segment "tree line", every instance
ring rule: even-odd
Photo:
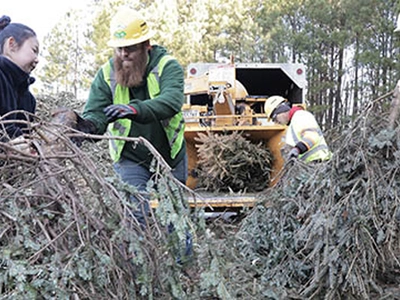
[[[52,92],[67,91],[77,94],[79,90],[88,89],[97,69],[113,54],[106,44],[109,37],[109,21],[118,6],[125,5],[135,8],[146,19],[156,32],[153,42],[164,46],[180,61],[184,68],[191,62],[223,62],[234,56],[235,62],[278,63],[303,63],[307,69],[307,106],[326,130],[342,124],[344,120],[357,116],[369,102],[393,90],[400,74],[400,34],[394,33],[397,15],[400,11],[400,3],[396,0],[200,0],[129,1],[93,0],[85,10],[70,10],[50,32],[43,42],[43,54],[46,62],[39,75],[47,90]]]

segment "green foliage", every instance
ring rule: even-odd
[[[58,130],[59,139],[51,141],[58,126],[39,120],[34,129],[41,135],[32,134],[29,138],[34,141],[39,154],[33,157],[10,151],[6,143],[0,143],[1,152],[0,201],[0,258],[0,291],[3,299],[68,299],[75,297],[89,299],[159,299],[171,295],[177,299],[187,298],[188,280],[183,274],[186,266],[195,265],[194,256],[185,256],[186,232],[190,232],[193,239],[201,232],[190,216],[181,186],[175,183],[171,175],[166,175],[167,170],[155,162],[157,181],[149,183],[148,191],[156,200],[165,205],[166,209],[161,206],[148,218],[149,226],[145,228],[139,227],[130,211],[138,209],[128,197],[132,194],[142,197],[133,187],[123,183],[115,175],[110,160],[104,160],[103,154],[108,148],[101,141],[91,148],[103,147],[102,151],[90,150],[90,158]],[[171,233],[167,228],[171,223],[175,227]],[[96,168],[93,161],[102,163]]]
[[[308,107],[323,106],[326,110],[319,110],[316,116],[321,126],[327,129],[339,124],[350,115],[357,114],[367,102],[392,90],[398,78],[400,38],[392,33],[400,6],[397,1],[359,0],[334,1],[320,0],[262,1],[255,0],[237,1],[210,1],[206,0],[186,1],[179,0],[163,1],[95,1],[82,12],[70,11],[51,32],[44,43],[46,64],[40,77],[46,84],[46,88],[70,91],[76,94],[79,89],[87,89],[97,70],[113,54],[106,44],[109,37],[108,29],[110,17],[119,6],[127,5],[133,8],[147,20],[156,33],[153,42],[164,45],[185,67],[192,62],[228,62],[233,57],[236,62],[300,62],[306,64],[308,75]]]
[[[270,189],[260,197],[260,201],[256,207],[244,221],[238,235],[236,244],[241,255],[252,267],[253,274],[266,284],[263,287],[272,299],[288,298],[293,299],[340,299],[344,298],[357,299],[373,299],[395,296],[390,289],[398,285],[397,274],[400,268],[397,257],[399,239],[396,233],[399,229],[399,167],[399,128],[392,130],[387,129],[386,114],[378,110],[380,104],[376,104],[358,118],[350,131],[343,133],[340,140],[332,148],[337,148],[331,161],[318,165],[305,165],[298,162],[288,168],[276,187]]]
[[[81,59],[86,51],[84,47],[85,43],[84,29],[86,25],[83,21],[83,16],[75,11],[70,11],[65,16],[63,21],[59,22],[46,37],[46,42],[44,46],[44,50],[46,63],[43,68],[43,73],[40,77],[48,91],[55,93],[61,91],[72,92],[77,98],[78,91],[88,87],[89,81],[84,79],[87,77],[86,69],[90,69],[91,59],[88,55],[85,59]]]

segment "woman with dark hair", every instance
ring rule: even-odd
[[[36,105],[36,100],[29,90],[29,86],[36,80],[29,74],[34,70],[38,63],[39,43],[35,32],[30,28],[25,25],[18,23],[11,23],[11,19],[7,16],[0,17],[0,120],[6,120],[31,121],[31,116],[35,113]],[[4,125],[0,127],[1,136],[0,140],[7,141],[23,135],[24,131],[27,127],[26,123],[22,122],[8,123],[10,122],[3,122]],[[15,113],[9,113],[14,111],[20,111]],[[28,112],[26,114],[21,111]]]

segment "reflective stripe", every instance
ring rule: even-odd
[[[110,139],[109,144],[110,151],[114,151],[117,152],[118,150],[118,145],[116,144],[116,140],[112,139]],[[110,131],[109,133],[111,134]]]
[[[303,154],[300,158],[300,160],[304,160],[305,161],[312,155],[319,151],[325,150],[329,151],[327,145],[323,144],[321,144],[309,150]]]
[[[313,147],[314,143],[315,142],[309,139],[304,138],[302,141],[305,145],[306,144],[308,149],[311,149]]]
[[[161,120],[161,123],[165,131],[171,150],[170,156],[173,160],[181,149],[183,144],[184,136],[184,132],[185,124],[182,112],[179,112],[169,119]],[[160,92],[160,85],[159,87],[160,76],[162,73],[164,67],[170,59],[175,59],[169,55],[164,55],[160,60],[157,66],[153,68],[151,72],[147,78],[147,82],[150,98],[154,98],[158,96]]]
[[[299,142],[305,143],[310,149],[303,153],[299,155],[299,159],[303,161],[307,162],[315,160],[327,160],[331,158],[332,154],[329,150],[324,138],[322,132],[320,128],[309,128],[302,130],[299,135],[303,134],[308,131],[317,133],[319,137],[319,143],[315,144],[308,139],[300,139],[298,135],[297,135],[295,131],[294,126],[290,126],[290,132],[294,143],[293,147]],[[311,148],[312,143],[315,145]]]
[[[123,135],[125,131],[127,128],[122,125],[122,124],[118,122],[114,122],[113,127],[115,129],[119,131],[120,135]]]
[[[118,131],[120,136],[124,136],[124,135],[126,128],[125,126],[118,122],[114,122],[112,125],[114,129]],[[118,142],[121,142],[112,139],[109,141],[109,146],[111,152],[116,153],[118,152]],[[113,135],[112,131],[109,129],[106,131],[111,135]]]
[[[110,68],[110,79],[109,77],[110,81],[110,86],[112,94],[113,100],[115,97],[115,92],[117,84],[115,77],[115,75],[114,68]]]
[[[301,133],[303,133],[307,131],[312,131],[317,132],[320,137],[323,137],[323,135],[322,131],[318,128],[308,128],[301,131]],[[291,133],[296,144],[301,141],[296,134],[294,130],[294,128],[295,127],[291,126]]]
[[[157,82],[160,82],[159,73],[159,66],[157,65],[154,69],[153,67],[152,73],[153,73],[155,77]],[[167,56],[162,57],[164,58],[168,58],[167,62],[168,60],[169,62],[169,58],[171,57]]]
[[[179,122],[178,126],[177,127],[173,132],[173,135],[170,141],[169,142],[170,147],[172,148],[173,144],[175,143],[178,138],[181,131],[184,127],[185,123],[183,117]]]
[[[102,69],[105,82],[109,85],[112,95],[114,104],[129,104],[129,89],[122,87],[116,83],[114,72],[112,65],[110,61],[109,61],[103,65]],[[128,137],[132,121],[128,119],[120,119],[108,125],[107,131],[111,136],[115,136]],[[117,162],[119,159],[125,144],[125,141],[121,140],[114,140],[110,139],[109,143],[109,147],[110,155],[114,162]]]
[[[160,83],[160,74],[162,74],[163,69],[167,62],[175,58],[169,55],[166,55],[161,58],[159,62],[151,71],[147,78],[147,84],[150,98],[152,99],[158,96],[160,92],[159,81]]]

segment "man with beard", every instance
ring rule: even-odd
[[[78,129],[86,133],[103,134],[107,131],[113,136],[122,137],[143,137],[152,144],[172,169],[173,175],[184,184],[187,178],[187,159],[184,135],[184,121],[181,110],[184,100],[184,72],[177,60],[167,54],[166,48],[156,45],[151,45],[149,40],[153,35],[146,22],[133,11],[129,9],[118,11],[111,21],[110,26],[111,37],[107,45],[114,48],[114,56],[100,68],[92,83],[88,99],[83,112],[83,119],[78,124]],[[150,165],[153,158],[148,148],[144,145],[135,145],[131,142],[126,142],[120,139],[112,139],[110,143],[110,153],[114,163],[115,169],[123,181],[135,187],[140,191],[145,191],[147,183],[154,174],[150,170]],[[134,214],[139,223],[144,225],[150,209],[148,200],[139,200],[138,196],[131,199],[139,204],[140,208]]]

